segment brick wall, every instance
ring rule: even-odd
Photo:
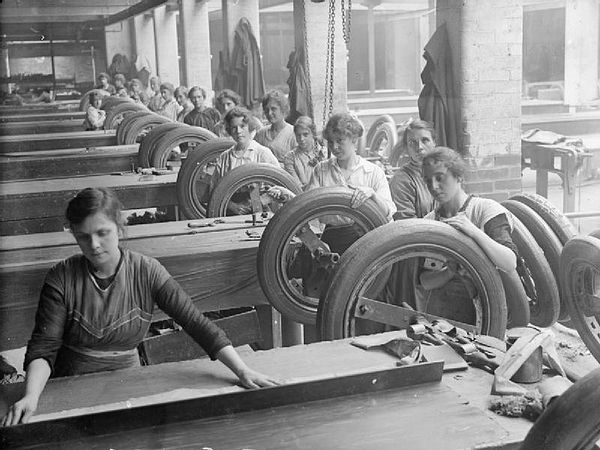
[[[448,28],[450,43],[453,53],[454,72],[461,117],[461,150],[469,157],[474,169],[467,178],[467,191],[501,200],[521,190],[520,125],[521,118],[520,101],[522,70],[522,31],[523,17],[522,0],[437,0],[437,25],[445,22]]]

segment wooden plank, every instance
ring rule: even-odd
[[[30,179],[57,178],[131,171],[137,167],[137,157],[139,144],[132,145],[99,147],[88,149],[65,149],[45,151],[12,153],[0,155],[0,176],[4,182]]]
[[[116,134],[116,130],[103,130],[99,131],[84,131],[64,133],[51,133],[27,135],[0,136],[0,154],[15,152],[49,150],[71,148],[86,148],[117,145]]]
[[[56,228],[56,217],[63,217],[65,205],[82,189],[89,187],[106,187],[112,189],[120,199],[125,209],[135,209],[177,205],[176,186],[177,173],[160,176],[155,176],[153,180],[145,181],[137,174],[127,174],[115,176],[109,175],[102,175],[74,178],[8,182],[0,184],[0,234],[29,234],[31,230],[58,231],[63,227]],[[53,221],[45,222],[49,218],[53,218]]]
[[[83,120],[79,119],[72,120],[62,120],[58,121],[48,120],[42,120],[23,122],[0,123],[0,136],[23,135],[38,134],[59,133],[84,131]]]
[[[252,226],[235,220],[224,229],[204,228],[191,235],[186,222],[178,222],[170,224],[156,224],[158,231],[146,237],[139,236],[122,242],[126,248],[157,258],[189,294],[200,311],[211,311],[241,307],[268,304],[256,277],[256,254],[259,241],[248,239],[245,231]],[[58,245],[52,245],[50,236],[39,235],[6,237],[1,239],[3,249],[0,253],[0,351],[24,346],[31,335],[40,291],[47,271],[57,262],[80,252],[71,235],[64,233],[50,233],[56,237]],[[178,226],[182,229],[180,234],[164,235],[159,233]],[[129,226],[129,235],[139,227],[149,228],[153,225]],[[165,317],[158,309],[154,319]],[[41,246],[34,245],[37,238]],[[25,243],[19,248],[19,241]],[[69,244],[64,243],[69,238]]]
[[[7,434],[3,437],[5,445],[36,445],[64,441],[66,435],[70,436],[70,440],[81,438],[92,438],[112,433],[114,439],[121,432],[127,433],[134,429],[201,419],[252,411],[257,415],[262,410],[303,403],[336,399],[359,394],[384,392],[388,395],[403,392],[398,388],[440,382],[442,373],[442,364],[433,362],[387,369],[376,371],[287,384],[267,389],[238,391],[214,396],[160,403],[75,417],[57,418],[46,423],[35,422],[4,430]]]
[[[37,113],[37,112],[28,114],[28,113],[21,114],[5,115],[0,114],[0,123],[26,122],[37,121],[50,121],[73,120],[78,120],[83,121],[85,117],[85,112],[80,111],[63,111],[59,112]]]

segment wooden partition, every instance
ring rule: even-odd
[[[0,136],[0,154],[15,152],[37,151],[74,148],[85,148],[117,145],[116,130],[107,130],[105,131],[85,131],[61,133],[53,133],[22,135]]]
[[[51,178],[60,178],[133,171],[137,166],[137,159],[139,144],[112,146],[27,152],[17,152],[0,155],[0,176],[3,182],[21,180]]]
[[[0,188],[0,235],[28,234],[63,230],[65,204],[81,190],[87,187],[106,187],[112,189],[120,199],[125,209],[140,209],[176,205],[176,173],[159,176],[141,176],[133,173],[121,175],[99,175],[74,178],[20,181],[1,183]]]

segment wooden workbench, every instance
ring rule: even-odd
[[[261,232],[265,224],[260,224],[255,227],[245,222],[252,216],[236,216],[221,219],[227,222],[213,227],[197,228],[192,235],[186,221],[130,226],[127,231],[128,240],[122,241],[123,246],[158,259],[190,295],[197,306],[204,312],[248,306],[268,304],[256,278],[256,256],[259,240],[249,239],[245,232],[250,229]],[[58,232],[0,237],[0,351],[17,348],[25,345],[31,334],[40,291],[45,276],[51,265],[80,251],[69,232]],[[214,218],[196,222],[212,223]]]
[[[0,123],[17,123],[21,122],[44,121],[78,120],[82,123],[85,117],[85,112],[79,111],[62,111],[64,112],[59,112],[37,113],[39,112],[32,113],[5,115],[0,113]]]
[[[4,123],[0,123],[0,136],[25,135],[51,133],[60,133],[84,131],[83,119],[44,120],[40,118],[40,120],[16,122]]]
[[[32,180],[0,183],[0,235],[25,234],[63,230],[65,208],[69,200],[75,196],[77,192],[87,187],[107,187],[114,191],[126,209],[136,209],[177,205],[176,186],[177,173],[155,176],[151,179],[145,179],[135,173],[119,175],[101,175],[62,179]]]
[[[83,131],[60,133],[31,134],[6,136],[0,136],[0,154],[15,152],[50,150],[70,148],[85,148],[117,145],[116,130],[102,130],[100,131]]]
[[[47,178],[61,178],[87,175],[108,174],[115,172],[127,172],[137,168],[137,159],[139,144],[111,146],[89,148],[65,149],[42,151],[7,153],[0,156],[0,179],[5,182],[10,181]]]
[[[285,389],[276,388],[239,394],[240,403],[229,410],[256,409],[244,412],[232,412],[209,418],[210,410],[222,408],[227,395],[241,389],[233,386],[236,378],[221,364],[203,359],[51,380],[42,395],[34,422],[40,424],[53,419],[71,417],[72,426],[63,438],[62,448],[200,448],[231,449],[235,448],[276,449],[286,448],[331,449],[335,448],[412,449],[516,448],[531,426],[529,421],[498,416],[486,410],[492,376],[477,369],[444,374],[442,381],[378,391],[379,375],[371,378],[372,392],[353,395],[338,393],[336,398],[312,398],[311,383],[293,393],[293,398],[284,398]],[[251,367],[287,383],[330,378],[373,371],[391,370],[396,364],[396,359],[380,350],[365,351],[352,346],[347,340],[283,348],[242,355]],[[6,404],[19,395],[15,386],[3,387]],[[153,421],[155,425],[135,429],[134,422]],[[125,423],[111,424],[111,415]],[[203,398],[206,409],[195,408]],[[76,429],[87,422],[90,429]],[[50,421],[44,432],[53,429]],[[0,404],[0,416],[6,406]],[[94,423],[103,423],[94,430]],[[188,416],[180,422],[178,416]],[[22,431],[27,438],[27,427]]]

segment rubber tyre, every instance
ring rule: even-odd
[[[138,165],[144,168],[151,167],[150,158],[155,144],[164,134],[174,129],[176,129],[186,126],[176,122],[168,122],[154,127],[141,141],[138,152]]]
[[[180,215],[184,218],[189,219],[206,218],[207,211],[195,187],[201,177],[205,174],[203,170],[205,165],[215,160],[224,151],[230,148],[235,144],[234,141],[228,138],[218,138],[206,142],[196,147],[189,150],[186,159],[182,161],[182,164],[177,176],[176,188]]]
[[[535,286],[535,291],[529,303],[530,309],[530,320],[532,324],[541,327],[551,327],[558,319],[560,308],[560,298],[558,284],[548,261],[541,247],[537,242],[534,236],[518,217],[513,212],[514,227],[512,235],[513,240],[518,249],[520,255],[523,259]],[[516,207],[512,206],[513,210],[527,207],[513,200],[501,203],[510,210],[505,203],[510,207],[513,203],[517,203]]]
[[[579,380],[552,402],[537,420],[529,431],[519,450],[536,450],[540,449],[549,450],[589,450],[595,448],[595,444],[600,438],[600,414],[598,414],[598,406],[600,402],[600,369],[595,369]]]
[[[167,131],[161,136],[157,138],[150,150],[149,158],[149,162],[152,167],[161,168],[165,168],[172,149],[184,143],[191,143],[200,144],[213,139],[217,138],[216,134],[204,128],[180,124],[180,127],[174,128]]]
[[[530,313],[529,300],[527,296],[521,280],[516,271],[506,272],[498,271],[504,288],[507,307],[507,328],[520,327],[526,327],[530,322]]]
[[[104,125],[104,129],[108,130],[111,129],[117,129],[118,126],[122,121],[126,114],[145,110],[148,111],[146,107],[140,104],[135,103],[128,101],[118,104],[112,107],[107,111]]]
[[[561,283],[566,305],[572,323],[578,332],[581,338],[595,358],[600,362],[600,308],[598,313],[585,312],[585,294],[600,297],[600,240],[590,236],[579,236],[570,240],[564,247],[561,257]]]
[[[556,207],[545,198],[537,194],[522,193],[513,196],[509,199],[518,201],[528,206],[536,212],[552,229],[563,245],[573,237],[577,235],[577,231],[568,218],[563,215]]]
[[[351,218],[364,231],[370,231],[389,222],[371,198],[357,209],[350,208],[350,203],[353,191],[349,188],[340,186],[313,189],[297,196],[288,202],[270,220],[262,235],[257,255],[257,272],[260,285],[270,303],[288,319],[300,323],[314,325],[317,319],[317,307],[320,299],[304,296],[291,286],[286,276],[287,271],[285,257],[286,247],[301,225],[313,219],[326,214],[338,214]]]
[[[110,93],[107,91],[100,89],[92,89],[83,94],[83,95],[80,100],[79,109],[81,111],[82,111],[86,112],[88,107],[89,107],[89,94],[93,92],[95,92],[100,93],[103,100],[106,98],[110,98]]]
[[[386,114],[378,117],[373,123],[370,127],[367,133],[366,138],[366,146],[370,148],[374,137],[377,131],[380,126],[386,123],[390,124],[396,130],[396,124],[394,119],[390,115]]]
[[[589,233],[589,237],[590,236],[600,239],[600,228]]]
[[[323,340],[332,340],[345,338],[353,336],[352,325],[353,313],[358,299],[368,286],[369,276],[373,276],[377,269],[403,259],[402,257],[424,256],[424,253],[442,255],[454,258],[466,268],[473,278],[474,283],[481,295],[481,333],[504,339],[507,322],[507,308],[503,285],[497,270],[486,255],[472,239],[448,225],[440,222],[420,219],[407,219],[382,226],[360,238],[343,254],[331,277],[327,290],[322,297],[318,312],[317,330]]]
[[[546,222],[530,207],[516,200],[509,199],[502,202],[502,205],[512,213],[515,217],[521,221],[534,237],[535,240],[542,250],[554,276],[554,279],[558,287],[560,305],[558,319],[560,321],[568,321],[568,315],[562,292],[560,278],[560,256],[563,249],[563,245],[558,237]]]
[[[126,116],[117,129],[117,142],[121,145],[137,144],[140,133],[148,129],[151,129],[159,125],[167,123],[174,123],[173,121],[165,117],[152,112],[148,111],[144,111],[134,112]]]
[[[379,154],[388,158],[390,157],[393,148],[397,145],[398,141],[398,137],[395,125],[388,123],[383,123],[377,130],[374,135],[371,146],[369,146],[369,154],[372,156]],[[373,153],[374,148],[378,150],[384,140],[388,141],[387,142],[386,146],[381,152]]]
[[[128,102],[128,100],[124,98],[110,95],[102,98],[101,107],[99,108],[106,111],[110,111],[109,110],[117,105],[122,104]]]
[[[221,217],[226,216],[227,211],[227,207],[232,196],[238,189],[248,184],[256,182],[266,182],[278,186],[282,186],[288,189],[296,195],[302,194],[302,186],[288,173],[279,167],[264,163],[250,163],[236,168],[227,173],[219,182],[214,189],[211,195],[207,215],[207,217]]]

